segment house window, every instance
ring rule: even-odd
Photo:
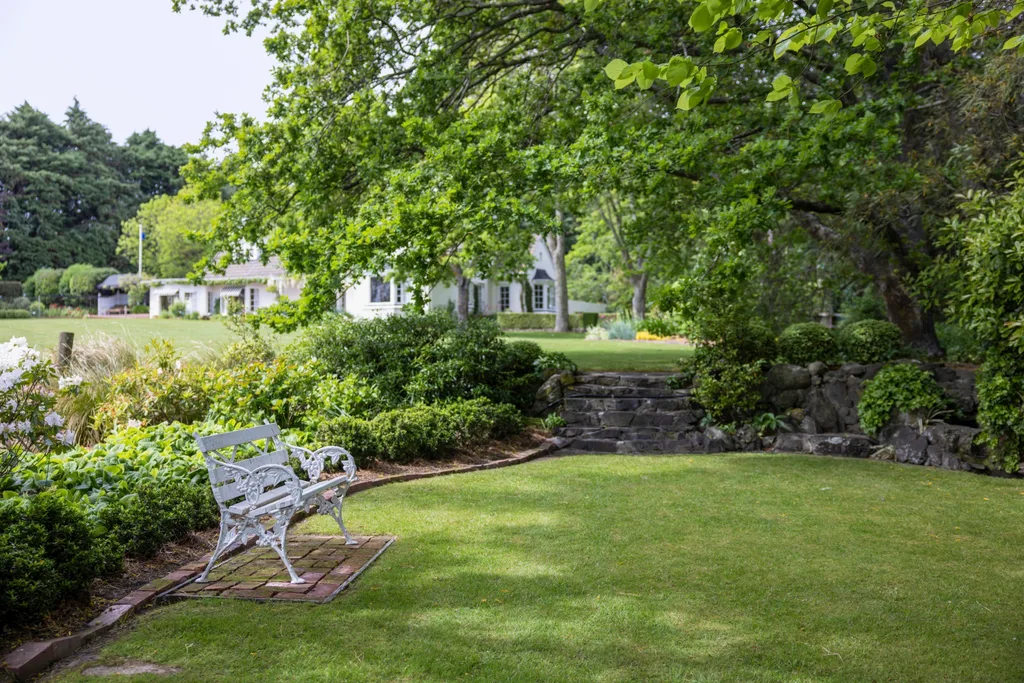
[[[500,286],[499,291],[499,310],[503,312],[510,309],[510,286],[506,285],[504,286]]]
[[[546,287],[547,301],[547,310],[555,310],[554,291],[554,287],[550,285]]]
[[[207,292],[207,314],[214,314],[214,300],[212,292]]]
[[[371,276],[370,281],[370,299],[371,303],[386,303],[391,301],[391,283],[383,278],[378,276]]]
[[[395,282],[395,301],[399,304],[403,303],[403,286],[401,282]]]
[[[545,285],[541,284],[533,284],[534,304],[534,310],[543,310],[545,307]]]
[[[250,312],[256,311],[258,307],[258,290],[254,287],[249,287],[249,308]]]
[[[484,309],[483,294],[483,286],[480,284],[476,284],[473,291],[474,295],[473,306],[473,313],[478,314],[482,313]]]

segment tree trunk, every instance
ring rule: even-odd
[[[849,243],[831,228],[823,223],[816,214],[800,211],[795,214],[814,238],[824,243],[829,243],[845,248],[858,270],[872,278],[885,302],[888,319],[900,328],[905,343],[931,357],[939,357],[944,353],[936,334],[933,315],[924,309],[908,290],[900,273],[911,272],[909,266],[901,269],[892,261],[899,257],[894,254],[878,253],[859,245]]]
[[[452,263],[451,268],[455,275],[457,292],[456,311],[457,318],[460,323],[467,323],[469,319],[469,297],[470,279],[465,276],[460,265]]]
[[[649,275],[645,272],[629,276],[633,287],[632,306],[632,311],[634,320],[639,321],[644,319],[646,314],[646,292]]]
[[[546,242],[554,263],[555,299],[555,332],[570,332],[566,267],[565,258],[566,238],[563,232],[547,236]],[[555,210],[560,226],[563,222],[561,210]]]

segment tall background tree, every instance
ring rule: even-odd
[[[6,264],[5,278],[23,280],[41,267],[63,268],[77,262],[122,268],[128,264],[114,256],[121,223],[133,215],[141,203],[156,195],[176,192],[183,185],[177,170],[187,159],[182,150],[163,144],[152,131],[134,134],[122,146],[113,141],[105,127],[89,118],[76,100],[66,113],[64,124],[57,124],[26,103],[0,118],[0,245],[0,256]]]
[[[145,234],[143,242],[143,270],[148,275],[159,278],[182,278],[189,274],[197,262],[209,254],[206,244],[192,234],[203,235],[208,234],[221,210],[220,200],[210,199],[187,202],[180,196],[160,195],[141,205],[134,217],[123,222],[116,249],[117,256],[135,271],[138,267],[140,227]]]

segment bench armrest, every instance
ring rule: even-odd
[[[236,464],[223,461],[207,456],[208,460],[216,467],[236,471],[235,484],[250,505],[255,505],[268,485],[268,479],[272,476],[276,478],[276,483],[283,483],[288,490],[289,495],[298,503],[302,493],[302,482],[291,468],[283,465],[275,464],[262,465],[251,470]]]
[[[311,482],[316,482],[324,470],[324,461],[329,458],[332,464],[336,464],[344,455],[345,461],[342,468],[350,482],[355,481],[356,464],[351,454],[343,448],[335,446],[328,446],[318,449],[314,452],[304,448],[285,443],[284,444],[299,461],[309,477]]]

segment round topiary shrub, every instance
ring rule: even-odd
[[[778,337],[778,349],[781,360],[786,363],[805,365],[816,361],[829,362],[835,359],[838,354],[838,345],[832,330],[816,323],[799,323],[788,326]]]
[[[902,349],[902,334],[897,326],[887,321],[871,320],[864,320],[841,328],[838,337],[839,348],[844,360],[860,363],[877,363],[892,359]]]

